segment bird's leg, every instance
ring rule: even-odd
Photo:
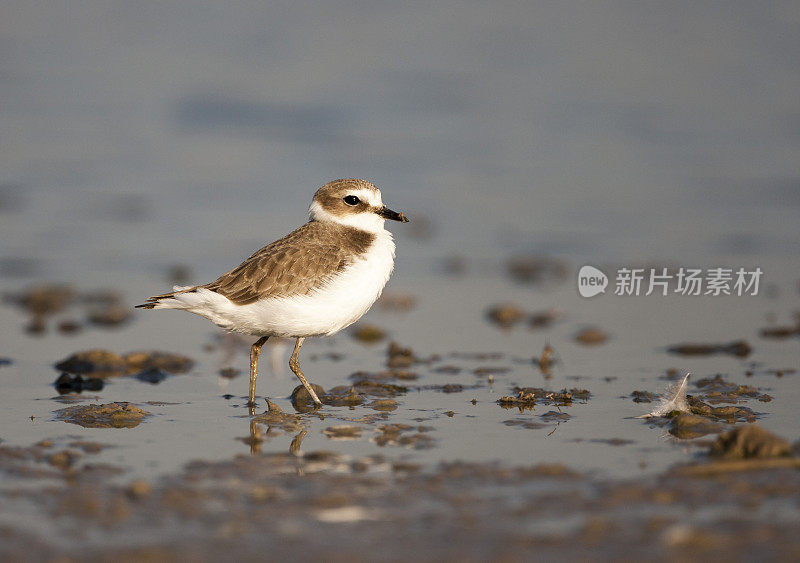
[[[250,415],[254,414],[255,402],[255,391],[257,375],[257,363],[263,344],[267,341],[268,337],[267,336],[263,336],[252,345],[250,353],[250,375],[249,398],[248,406],[250,407],[251,411]]]
[[[316,406],[321,406],[322,404],[316,393],[311,386],[301,371],[299,364],[299,352],[305,338],[303,337],[297,338],[295,347],[289,362],[289,367],[298,378],[312,398]]]

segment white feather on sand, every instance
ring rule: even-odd
[[[689,412],[689,407],[686,400],[686,390],[690,373],[687,373],[682,381],[678,384],[671,385],[662,393],[659,403],[650,413],[636,417],[634,418],[647,418],[662,417],[674,411]]]

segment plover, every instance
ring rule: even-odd
[[[187,287],[175,286],[171,292],[151,297],[136,308],[185,310],[203,316],[222,328],[259,337],[251,347],[249,405],[254,408],[258,358],[262,347],[269,337],[289,337],[297,339],[288,365],[319,407],[321,401],[301,371],[299,363],[300,349],[306,337],[332,335],[355,322],[367,312],[380,295],[393,270],[395,250],[392,234],[383,227],[386,219],[407,223],[406,215],[391,210],[383,204],[380,190],[370,182],[358,179],[341,179],[327,183],[316,192],[309,209],[309,221],[284,237],[260,249],[238,266],[211,283]]]

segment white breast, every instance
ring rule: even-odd
[[[308,295],[267,299],[246,305],[235,305],[223,296],[202,288],[195,295],[204,305],[187,309],[205,317],[223,328],[247,334],[292,337],[330,335],[352,324],[365,314],[379,297],[393,270],[395,247],[391,232],[381,229],[367,252],[359,259],[336,275],[324,286]]]

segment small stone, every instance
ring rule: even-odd
[[[305,387],[302,384],[295,387],[290,397],[292,404],[298,404],[313,403],[313,399]],[[310,385],[320,399],[325,395],[325,391],[323,387],[319,385],[311,383]]]
[[[486,312],[486,316],[489,321],[503,329],[509,329],[523,320],[525,316],[525,312],[514,304],[501,304],[492,307]]]
[[[241,370],[230,367],[226,367],[228,368],[223,368],[219,370],[219,375],[226,379],[233,379],[241,374]]]
[[[364,343],[369,343],[369,344],[378,342],[382,340],[386,337],[386,331],[383,329],[375,325],[365,324],[359,324],[351,332],[352,336],[357,340]]]
[[[159,368],[152,367],[144,370],[134,376],[137,380],[156,385],[171,376],[165,371]]]
[[[596,327],[587,327],[575,334],[574,339],[577,343],[588,346],[600,345],[606,342],[608,338],[608,334]]]

